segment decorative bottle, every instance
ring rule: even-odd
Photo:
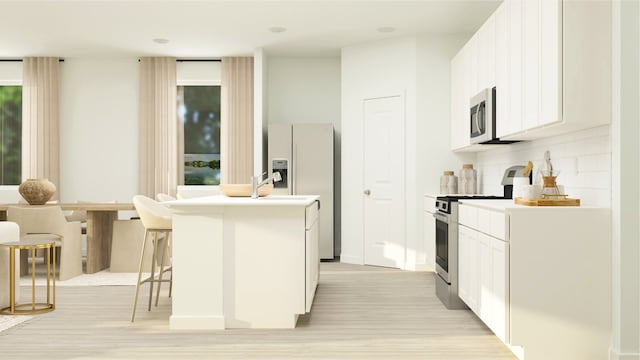
[[[440,182],[440,194],[457,194],[458,190],[457,188],[458,180],[453,171],[445,171],[441,177]]]
[[[461,194],[477,194],[477,173],[475,169],[473,169],[473,164],[463,164],[463,168],[460,172],[458,189]]]

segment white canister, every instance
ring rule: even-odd
[[[513,180],[513,198],[515,199],[516,197],[523,198],[527,198],[528,189],[530,185],[529,182],[529,177],[514,177]]]
[[[460,194],[477,194],[477,173],[475,169],[473,169],[473,164],[463,164],[463,168],[460,172],[458,190]]]
[[[445,171],[441,177],[440,182],[440,194],[457,194],[457,186],[458,181],[456,176],[455,176],[453,171]]]

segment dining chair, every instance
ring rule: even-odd
[[[7,220],[17,223],[20,229],[20,240],[37,239],[46,239],[55,241],[56,245],[60,250],[55,252],[60,256],[58,276],[60,280],[66,280],[82,274],[81,237],[81,230],[79,222],[68,222],[65,218],[64,214],[60,206],[33,207],[29,206],[20,207],[12,206],[7,207]],[[28,270],[26,252],[21,253],[21,259],[22,275]]]
[[[151,311],[151,304],[153,296],[153,284],[157,282],[156,305],[157,307],[162,282],[170,282],[169,295],[171,298],[172,282],[172,275],[170,279],[163,279],[163,274],[168,271],[172,271],[170,260],[165,268],[166,257],[169,253],[169,249],[172,230],[172,215],[169,209],[160,203],[148,197],[141,195],[137,195],[133,197],[133,202],[141,221],[145,228],[145,235],[142,247],[140,262],[132,313],[131,321],[134,322],[139,291],[141,285],[147,282],[150,283],[148,310]],[[150,270],[150,276],[142,281],[143,264],[145,256],[145,247],[150,238],[153,244],[153,252]],[[159,261],[158,278],[155,277],[155,272]]]

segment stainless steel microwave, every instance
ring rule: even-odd
[[[495,124],[495,113],[496,87],[484,89],[478,94],[471,98],[470,105],[470,143],[473,144],[483,143],[496,139]]]

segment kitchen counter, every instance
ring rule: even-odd
[[[167,206],[175,208],[181,207],[236,206],[309,206],[314,202],[319,200],[319,196],[315,195],[309,195],[305,196],[299,195],[293,196],[271,195],[254,199],[250,197],[229,197],[222,195],[210,196],[170,201],[165,203]]]
[[[584,206],[530,206],[515,204],[513,199],[460,199],[459,203],[476,207],[503,212],[524,211],[528,210],[533,211],[542,211],[552,209],[568,210],[573,209],[589,209],[600,208],[602,207]]]
[[[318,222],[318,196],[270,196],[257,199],[241,197],[211,196],[200,198],[178,200],[165,203],[173,213],[172,261],[173,273],[172,313],[170,319],[170,329],[283,328],[294,328],[298,316],[310,311],[319,277]]]

